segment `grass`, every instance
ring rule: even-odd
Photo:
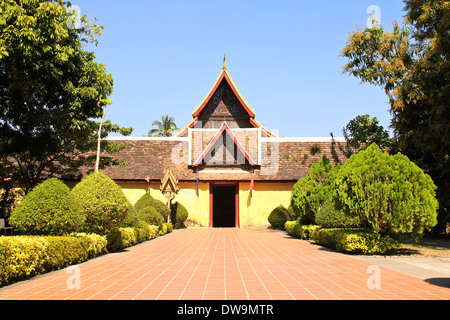
[[[419,240],[419,243],[415,244],[408,240],[402,241],[404,247],[400,250],[400,254],[420,255],[427,257],[441,257],[446,256],[450,257],[450,237],[433,237],[425,236]]]

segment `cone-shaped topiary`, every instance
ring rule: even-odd
[[[163,217],[157,210],[157,209],[151,206],[146,206],[139,211],[139,215],[140,219],[148,224],[153,225],[159,226],[163,224],[165,221]]]
[[[170,214],[170,210],[168,206],[166,205],[161,201],[152,197],[147,191],[136,203],[133,208],[138,212],[142,210],[144,208],[148,206],[154,207],[161,215],[165,220],[166,222],[169,214]]]
[[[138,212],[145,207],[149,205],[153,202],[154,198],[148,192],[144,192],[146,193],[135,203],[134,208],[137,212]]]
[[[132,206],[129,201],[125,196],[122,190],[115,182],[102,172],[94,172],[84,178],[74,187],[71,193],[81,204],[86,214],[86,220],[83,229],[86,232],[91,232],[103,235],[109,235],[119,227],[121,222],[125,219]]]
[[[38,185],[29,193],[25,197],[18,207],[12,213],[9,222],[11,225],[23,233],[33,235],[62,235],[66,233],[79,231],[85,220],[85,215],[78,201],[71,196],[69,187],[59,180],[55,178],[51,178]]]

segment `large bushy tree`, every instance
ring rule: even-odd
[[[383,233],[395,236],[401,233],[411,233],[413,239],[417,239],[423,234],[424,230],[428,230],[436,225],[436,219],[438,203],[435,196],[436,187],[431,178],[405,156],[399,153],[393,156],[381,150],[375,143],[366,149],[350,157],[337,174],[335,182],[336,193],[335,198],[337,204],[347,215],[359,217],[361,222],[369,229],[377,233]]]
[[[69,3],[61,0],[2,0],[0,4],[0,163],[9,178],[11,178],[27,192],[42,180],[55,175],[62,175],[75,172],[80,166],[93,164],[95,157],[87,157],[85,152],[96,148],[95,132],[99,129],[95,119],[101,117],[103,107],[111,103],[109,97],[113,90],[113,77],[106,72],[105,66],[95,61],[95,54],[84,49],[83,44],[96,44],[102,28],[82,17],[80,28],[75,28],[73,24],[73,12],[68,9]],[[110,126],[110,130],[120,130]]]
[[[449,186],[450,176],[450,106],[450,6],[447,0],[405,0],[405,21],[401,24],[394,22],[393,31],[385,31],[379,23],[370,28],[360,28],[351,32],[346,45],[340,54],[349,60],[343,71],[358,78],[363,82],[381,86],[389,97],[392,125],[400,151],[428,173],[438,187],[437,194],[444,213],[450,206],[450,190]]]
[[[326,201],[333,195],[334,189],[334,181],[337,173],[341,167],[339,163],[335,167],[327,157],[324,154],[319,161],[311,165],[308,176],[299,180],[294,186],[291,198],[291,204],[292,208],[299,218],[302,223],[314,223],[315,219],[315,215]]]

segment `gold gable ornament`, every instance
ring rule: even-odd
[[[179,190],[178,184],[178,180],[176,180],[171,170],[168,170],[165,175],[161,182],[160,190],[167,200],[167,205],[170,209],[171,207],[171,202],[175,197]],[[170,224],[171,220],[170,213],[168,216],[168,221]]]

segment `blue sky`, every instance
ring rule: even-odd
[[[240,92],[256,113],[256,119],[272,130],[278,130],[281,137],[329,137],[330,132],[342,137],[342,128],[357,115],[368,114],[378,119],[387,130],[390,122],[389,105],[383,89],[367,84],[360,84],[359,80],[341,73],[346,60],[338,56],[347,41],[349,31],[365,24],[369,16],[367,9],[371,4],[380,7],[381,23],[385,29],[392,30],[392,20],[403,21],[404,5],[401,0],[286,1],[201,1],[85,0],[72,0],[72,4],[79,6],[81,13],[98,19],[97,23],[105,28],[97,46],[93,48],[98,62],[103,63],[114,78],[114,92],[111,97],[113,104],[108,108],[107,118],[121,126],[134,128],[133,136],[144,136],[152,127],[152,122],[167,114],[174,117],[178,126],[183,128],[192,118],[191,113],[204,99],[221,71],[224,52],[226,52],[227,69]]]

